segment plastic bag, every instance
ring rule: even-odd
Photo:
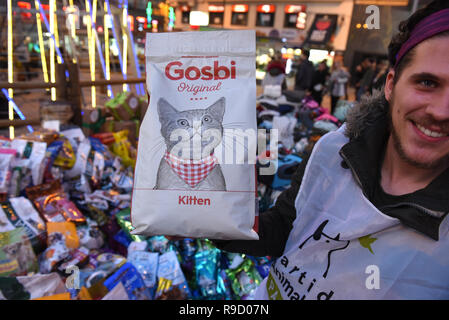
[[[157,273],[158,281],[158,289],[156,293],[156,298],[160,297],[164,291],[165,292],[176,287],[180,294],[180,297],[185,299],[190,296],[190,291],[176,255],[175,251],[170,251],[159,256],[159,264]],[[164,283],[165,281],[166,285],[160,285]]]
[[[148,288],[145,285],[140,275],[136,269],[133,265],[129,263],[125,263],[124,265],[105,281],[104,284],[111,291],[120,281],[125,289],[127,293],[130,300],[151,300],[151,295]]]

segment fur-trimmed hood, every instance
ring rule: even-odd
[[[367,98],[364,98],[361,102],[356,104],[348,113],[346,119],[346,126],[345,135],[351,140],[360,137],[360,136],[366,128],[374,124],[378,119],[387,115],[389,108],[389,104],[387,100],[386,102],[385,96],[382,89],[382,91],[377,91],[371,96]]]

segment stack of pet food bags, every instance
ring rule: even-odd
[[[245,299],[251,297],[256,287],[267,274],[271,261],[269,257],[257,258],[220,251],[208,240],[185,239],[178,241],[169,241],[164,236],[144,237],[131,234],[130,209],[130,198],[133,182],[133,166],[135,162],[135,154],[125,131],[114,132],[110,137],[97,133],[87,136],[81,128],[65,125],[58,131],[43,130],[10,140],[6,138],[0,139],[0,299],[64,299],[68,300],[167,299]]]
[[[111,137],[113,132],[124,131],[128,131],[128,139],[133,146],[137,147],[137,139],[141,121],[143,118],[149,104],[143,98],[136,96],[134,93],[130,92],[122,92],[117,94],[102,107],[84,109],[82,117],[83,121],[83,132],[88,136],[96,134],[103,133],[102,138],[107,139]]]

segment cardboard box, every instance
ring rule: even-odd
[[[102,127],[105,122],[108,115],[108,110],[103,107],[98,107],[96,108],[84,108],[82,112],[82,129],[85,135],[89,136],[96,133],[102,132]]]
[[[112,116],[117,120],[129,121],[137,116],[139,104],[139,99],[136,95],[131,92],[124,92],[117,94],[114,98],[107,102],[105,106],[108,108]]]

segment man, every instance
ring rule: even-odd
[[[360,83],[365,73],[369,67],[370,62],[370,58],[368,57],[367,57],[363,59],[363,60],[356,68],[352,78],[356,92],[357,93],[360,87]]]
[[[387,76],[384,94],[356,107],[348,117],[346,125],[320,139],[306,163],[298,169],[290,188],[280,195],[274,207],[259,216],[259,241],[228,241],[216,242],[221,249],[253,255],[271,255],[277,257],[271,268],[270,273],[257,290],[255,299],[449,299],[449,196],[449,54],[449,3],[445,1],[434,1],[427,7],[418,11],[400,26],[400,33],[394,37],[389,47],[389,59],[392,67]]]
[[[329,74],[328,68],[326,64],[326,60],[324,60],[318,64],[318,68],[314,71],[311,83],[310,89],[312,98],[319,104],[321,105],[325,88],[326,81],[328,80]]]
[[[363,95],[367,93],[371,93],[371,88],[373,80],[376,74],[375,73],[377,66],[376,60],[374,58],[370,58],[369,61],[369,66],[367,70],[365,72],[360,82],[360,86],[357,92],[356,93],[356,100],[360,102],[361,99]]]
[[[287,86],[285,78],[285,61],[283,60],[281,52],[276,52],[273,58],[267,66],[266,74],[262,82],[262,87],[269,86],[277,85],[281,86],[281,90],[286,90]]]
[[[382,89],[382,88],[385,84],[387,75],[389,71],[389,64],[388,60],[381,60],[376,71],[376,74],[373,80],[371,88],[371,91],[378,90],[378,91]]]
[[[305,94],[306,90],[309,90],[310,86],[311,86],[313,74],[315,70],[312,62],[309,61],[309,51],[303,49],[300,58],[301,62],[298,68],[295,78],[295,90],[301,92]]]

